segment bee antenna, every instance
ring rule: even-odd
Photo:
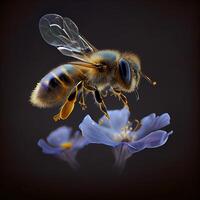
[[[136,100],[138,101],[140,99],[138,91],[138,88],[135,89]]]
[[[147,76],[141,72],[140,71],[141,76],[148,81],[151,85],[155,86],[157,84],[156,81],[153,81]]]

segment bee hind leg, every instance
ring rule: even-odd
[[[107,119],[110,119],[109,114],[108,114],[106,106],[103,100],[99,91],[97,90],[94,91],[94,96],[96,101],[98,104],[101,111],[103,112]]]
[[[67,119],[73,110],[74,108],[75,102],[76,102],[79,89],[81,83],[79,83],[71,93],[68,97],[67,99],[60,109],[60,112],[58,114],[54,115],[53,119],[54,119],[55,122],[59,120],[63,120]]]

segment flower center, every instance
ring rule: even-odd
[[[122,128],[121,127],[121,132],[116,134],[115,134],[113,139],[118,142],[128,142],[132,141],[133,137],[129,134],[132,130],[132,127],[130,125],[132,124],[128,123],[127,125]]]
[[[64,149],[69,149],[73,146],[71,142],[66,142],[61,144],[60,143],[60,147]]]

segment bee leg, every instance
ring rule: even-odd
[[[88,85],[90,84],[85,83],[84,86],[85,89],[90,92],[97,90],[94,86]]]
[[[63,120],[67,119],[73,110],[74,109],[74,105],[77,99],[78,91],[79,91],[81,82],[80,82],[71,93],[68,97],[64,104],[62,106],[59,113],[55,115],[54,116],[53,118],[55,122],[59,120]]]
[[[96,101],[99,105],[100,109],[105,115],[107,119],[110,119],[109,114],[108,114],[106,106],[103,100],[99,91],[97,90],[94,91],[94,96]]]
[[[82,87],[82,91],[79,103],[83,111],[84,110],[87,108],[87,107],[85,103],[85,91],[84,87]]]
[[[119,100],[121,100],[123,102],[124,106],[129,108],[128,103],[128,101],[125,95],[123,94],[122,93],[122,92],[117,90],[113,88],[114,95],[118,96]]]
[[[125,95],[121,93],[120,95],[120,99],[121,99],[124,105],[124,106],[129,107],[128,105],[128,101]]]
[[[136,125],[134,129],[133,130],[133,131],[137,131],[141,126],[141,124],[139,120],[135,119]]]
[[[108,91],[107,90],[103,92],[105,93],[102,94],[103,97],[107,97],[108,95]]]
[[[55,122],[62,119],[63,120],[68,118],[74,108],[74,105],[76,101],[77,94],[77,90],[76,90],[74,91],[73,91],[65,102],[62,106],[59,113],[55,115],[54,116],[53,118]]]
[[[84,85],[85,89],[91,92],[93,92],[94,96],[94,97],[100,108],[100,109],[105,115],[108,119],[110,119],[109,115],[108,115],[106,106],[103,100],[99,91],[95,87],[90,85],[90,84],[85,83]]]

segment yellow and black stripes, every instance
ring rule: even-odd
[[[77,83],[83,79],[83,75],[81,73],[77,68],[70,64],[66,64],[58,67],[53,70],[43,77],[36,87],[32,93],[31,98],[30,100],[33,105],[40,107],[50,107],[63,103],[68,95],[69,95],[72,89]]]

